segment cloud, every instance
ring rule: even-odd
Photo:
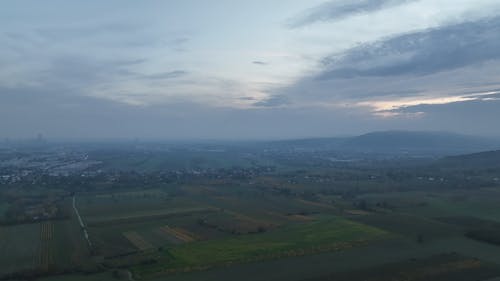
[[[496,136],[500,136],[500,132],[496,128],[498,127],[497,120],[500,120],[500,99],[492,99],[485,98],[481,99],[461,101],[443,104],[423,104],[396,109],[388,112],[398,115],[406,115],[419,114],[420,117],[417,123],[420,128],[446,128],[450,131],[454,131],[472,134]]]
[[[256,65],[259,65],[264,66],[269,64],[269,63],[262,61],[253,61],[252,63]]]
[[[238,99],[242,101],[253,101],[257,100],[257,98],[248,96],[244,96],[246,97],[239,97]]]
[[[113,84],[123,80],[134,79],[139,75],[133,69],[147,60],[143,59],[98,59],[82,56],[66,56],[62,55],[52,58],[47,65],[39,70],[32,70],[30,74],[26,73],[26,76],[30,75],[33,83],[37,84],[42,88],[44,87],[48,89],[55,87],[56,88],[64,87],[75,89],[75,92],[84,93],[88,90],[104,84]],[[22,85],[26,83],[25,81],[19,83]]]
[[[452,70],[493,60],[500,59],[500,36],[500,17],[448,26],[402,35],[353,48],[343,53],[326,58],[323,62],[324,71],[319,75],[318,79],[342,79],[360,77],[376,77],[410,75],[429,75],[439,72]]]
[[[442,97],[412,97],[393,100],[378,101],[364,102],[358,103],[361,105],[365,105],[373,108],[377,114],[382,115],[386,114],[395,115],[401,110],[405,108],[415,107],[421,105],[438,105],[469,101],[485,101],[498,100],[499,95],[500,92],[496,91],[487,91],[489,92],[458,95]]]
[[[173,71],[159,73],[148,75],[144,75],[143,78],[156,80],[157,79],[162,80],[173,79],[181,77],[188,75],[188,72],[183,70],[175,70]]]
[[[372,12],[383,9],[396,6],[415,1],[417,0],[335,0],[333,1],[329,1],[309,10],[303,14],[291,20],[288,25],[292,28],[302,27],[303,26],[318,22],[339,20],[354,15]]]
[[[175,37],[175,38],[171,40],[167,40],[165,43],[166,46],[171,48],[174,51],[179,52],[183,52],[187,51],[187,46],[191,39],[190,37],[185,36],[181,36],[179,37]]]
[[[290,85],[273,91],[272,95],[285,95],[291,105],[324,104],[335,104],[350,107],[362,104],[377,110],[377,105],[389,101],[393,104],[401,104],[409,100],[418,104],[418,100],[447,100],[451,102],[464,95],[493,91],[500,87],[500,45],[500,17],[496,17],[403,34],[355,47],[326,57],[320,60],[315,71],[306,74]]]
[[[270,96],[270,97],[257,102],[253,103],[254,106],[261,107],[275,107],[289,104],[289,99],[284,95],[273,95],[275,96]]]
[[[373,130],[394,129],[417,129],[423,126],[454,126],[452,112],[440,115],[437,109],[461,100],[464,95],[500,89],[499,36],[499,19],[471,21],[494,11],[495,0],[462,1],[444,0],[421,0],[408,6],[409,0],[320,0],[315,3],[327,2],[294,19],[292,28],[327,21],[337,21],[332,25],[313,25],[297,30],[290,30],[279,24],[282,19],[311,5],[302,1],[275,4],[277,9],[262,10],[262,2],[233,5],[230,10],[212,9],[214,13],[201,14],[193,5],[184,1],[163,1],[149,5],[83,4],[56,11],[45,5],[36,6],[36,15],[18,3],[13,11],[3,8],[0,29],[0,135],[12,136],[31,135],[41,132],[49,136],[170,138],[195,137],[302,137],[360,133]],[[476,108],[466,113],[475,119],[474,110],[496,110],[486,104],[496,104],[497,95],[481,99],[469,97],[484,105],[480,107],[473,103],[459,103],[466,107]],[[422,29],[465,19],[472,22],[424,30]],[[349,49],[357,42],[375,42]],[[259,18],[246,18],[254,11],[259,12]],[[378,118],[377,113],[386,113],[393,118]],[[205,3],[202,7],[213,8],[213,3]],[[231,14],[223,21],[213,20]],[[95,15],[91,22],[88,14]]]
[[[49,41],[60,40],[71,40],[112,34],[115,36],[118,34],[128,34],[137,32],[144,28],[144,25],[120,22],[109,22],[105,23],[97,23],[81,25],[76,25],[56,26],[35,28],[35,33]]]

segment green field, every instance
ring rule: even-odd
[[[439,266],[443,262],[450,261],[446,257],[455,249],[459,248],[462,243],[464,250],[458,255],[465,259],[488,258],[484,256],[478,257],[473,254],[479,252],[485,253],[489,252],[490,258],[481,263],[483,267],[479,269],[489,277],[499,275],[499,267],[490,260],[496,249],[485,251],[486,248],[477,247],[477,243],[470,244],[464,240],[453,240],[447,243],[440,242],[435,244],[421,245],[405,239],[389,239],[377,240],[348,250],[261,261],[251,263],[235,264],[229,267],[220,267],[205,271],[196,271],[180,274],[159,277],[150,279],[156,281],[166,280],[173,281],[185,281],[208,280],[226,281],[239,280],[243,281],[264,280],[289,281],[320,280],[332,280],[333,277],[359,281],[367,280],[381,273],[396,274],[411,272],[406,266],[416,266],[421,263],[431,260],[433,265]],[[478,271],[473,272],[462,280],[474,281],[482,279],[476,279]],[[392,275],[392,278],[382,279],[383,281],[390,280],[401,280]],[[452,279],[442,278],[437,280],[455,280],[456,276]],[[473,250],[476,246],[478,250]],[[497,251],[496,256],[500,255]]]
[[[3,274],[12,273],[17,271],[30,270],[36,269],[39,265],[39,258],[41,245],[40,232],[40,224],[27,224],[29,225],[5,226],[0,226],[0,253],[0,273]]]
[[[242,237],[219,240],[196,242],[167,249],[163,252],[164,256],[159,263],[151,266],[142,266],[135,268],[134,272],[140,276],[164,272],[202,268],[233,263],[254,261],[291,256],[297,256],[328,251],[344,250],[362,244],[371,240],[385,238],[389,236],[387,232],[379,229],[339,218],[330,218],[308,224],[296,225],[282,228],[268,233],[243,236]]]
[[[6,211],[8,210],[9,206],[10,205],[6,202],[1,202],[0,200],[0,219],[3,219]]]

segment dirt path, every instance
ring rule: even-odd
[[[76,196],[73,196],[72,201],[73,199],[73,208],[78,219],[83,232],[85,238],[90,248],[92,248],[92,244],[89,238],[89,237],[86,226],[85,225],[82,219],[76,206]]]

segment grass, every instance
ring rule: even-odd
[[[176,197],[175,200],[161,195],[155,196],[154,195],[142,196],[141,193],[137,193],[137,196],[132,196],[130,191],[125,193],[114,193],[108,196],[98,195],[77,196],[77,204],[83,217],[87,220],[101,220],[104,214],[109,219],[138,215],[144,215],[150,213],[159,213],[168,211],[194,208],[198,208],[201,206],[196,202],[194,202],[188,198],[180,198]]]
[[[395,233],[407,237],[411,240],[416,239],[418,235],[422,235],[425,241],[447,238],[447,237],[461,235],[462,233],[458,227],[439,221],[428,218],[411,215],[389,213],[387,214],[376,214],[365,216],[358,216],[354,218],[356,221]]]
[[[466,237],[476,240],[500,246],[500,223],[493,221],[479,219],[472,217],[447,217],[440,219],[443,221],[448,223],[455,224],[463,229]]]
[[[466,257],[455,254],[441,254],[422,259],[415,259],[388,264],[363,271],[358,270],[349,272],[332,274],[317,278],[308,279],[308,281],[325,281],[329,280],[344,281],[374,281],[397,280],[417,281],[436,280],[447,280],[466,281],[485,280],[497,276],[500,272],[497,266],[472,258]]]
[[[85,265],[89,263],[90,251],[86,242],[84,239],[81,229],[75,217],[71,219],[67,220],[54,222],[54,235],[51,241],[51,245],[54,257],[54,262],[57,269],[72,269],[76,267]]]
[[[207,280],[229,281],[236,280],[246,281],[261,280],[290,281],[302,281],[310,279],[343,272],[359,272],[402,261],[408,261],[414,258],[423,259],[441,253],[441,249],[436,249],[433,247],[424,247],[413,242],[399,238],[391,238],[389,239],[375,240],[365,244],[344,251],[328,252],[311,255],[284,258],[280,259],[267,260],[258,262],[236,264],[229,267],[220,267],[205,271],[195,271],[183,274],[177,274],[168,276],[168,281],[184,281]],[[152,280],[158,281],[165,280],[165,276],[158,276]]]
[[[0,275],[23,270],[31,270],[39,266],[39,250],[41,245],[40,234],[40,224],[28,224],[26,225],[21,225],[0,227]]]
[[[0,219],[3,219],[5,215],[5,213],[8,209],[9,208],[9,204],[6,202],[0,202]]]
[[[452,217],[465,216],[472,217],[500,222],[500,208],[498,208],[500,202],[498,189],[477,189],[473,190],[456,190],[452,193],[448,191],[420,192],[396,192],[385,194],[371,194],[362,197],[372,204],[376,202],[386,202],[399,213],[406,213],[431,218]]]
[[[370,240],[378,239],[388,236],[388,233],[376,228],[339,218],[329,218],[329,219],[306,224],[300,224],[284,227],[268,233],[248,235],[232,238],[217,240],[196,242],[173,247],[164,251],[159,263],[137,267],[133,270],[140,276],[162,272],[173,272],[181,270],[200,269],[221,265],[270,259],[289,256],[297,256],[322,252],[346,249]]]
[[[38,279],[36,280],[45,281],[94,281],[115,280],[127,280],[127,278],[123,277],[119,279],[115,277],[111,271],[102,273],[94,274],[73,274],[54,276],[46,277]],[[120,275],[124,275],[123,273]]]

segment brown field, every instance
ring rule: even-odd
[[[134,231],[130,231],[128,232],[124,232],[123,235],[137,248],[142,251],[147,250],[154,248],[154,246],[143,238],[141,235]]]
[[[195,235],[184,229],[176,227],[172,228],[168,226],[163,226],[159,228],[162,232],[170,236],[172,236],[184,243],[196,241],[197,239]]]
[[[370,215],[371,213],[366,211],[360,210],[345,210],[345,213],[352,215]]]

